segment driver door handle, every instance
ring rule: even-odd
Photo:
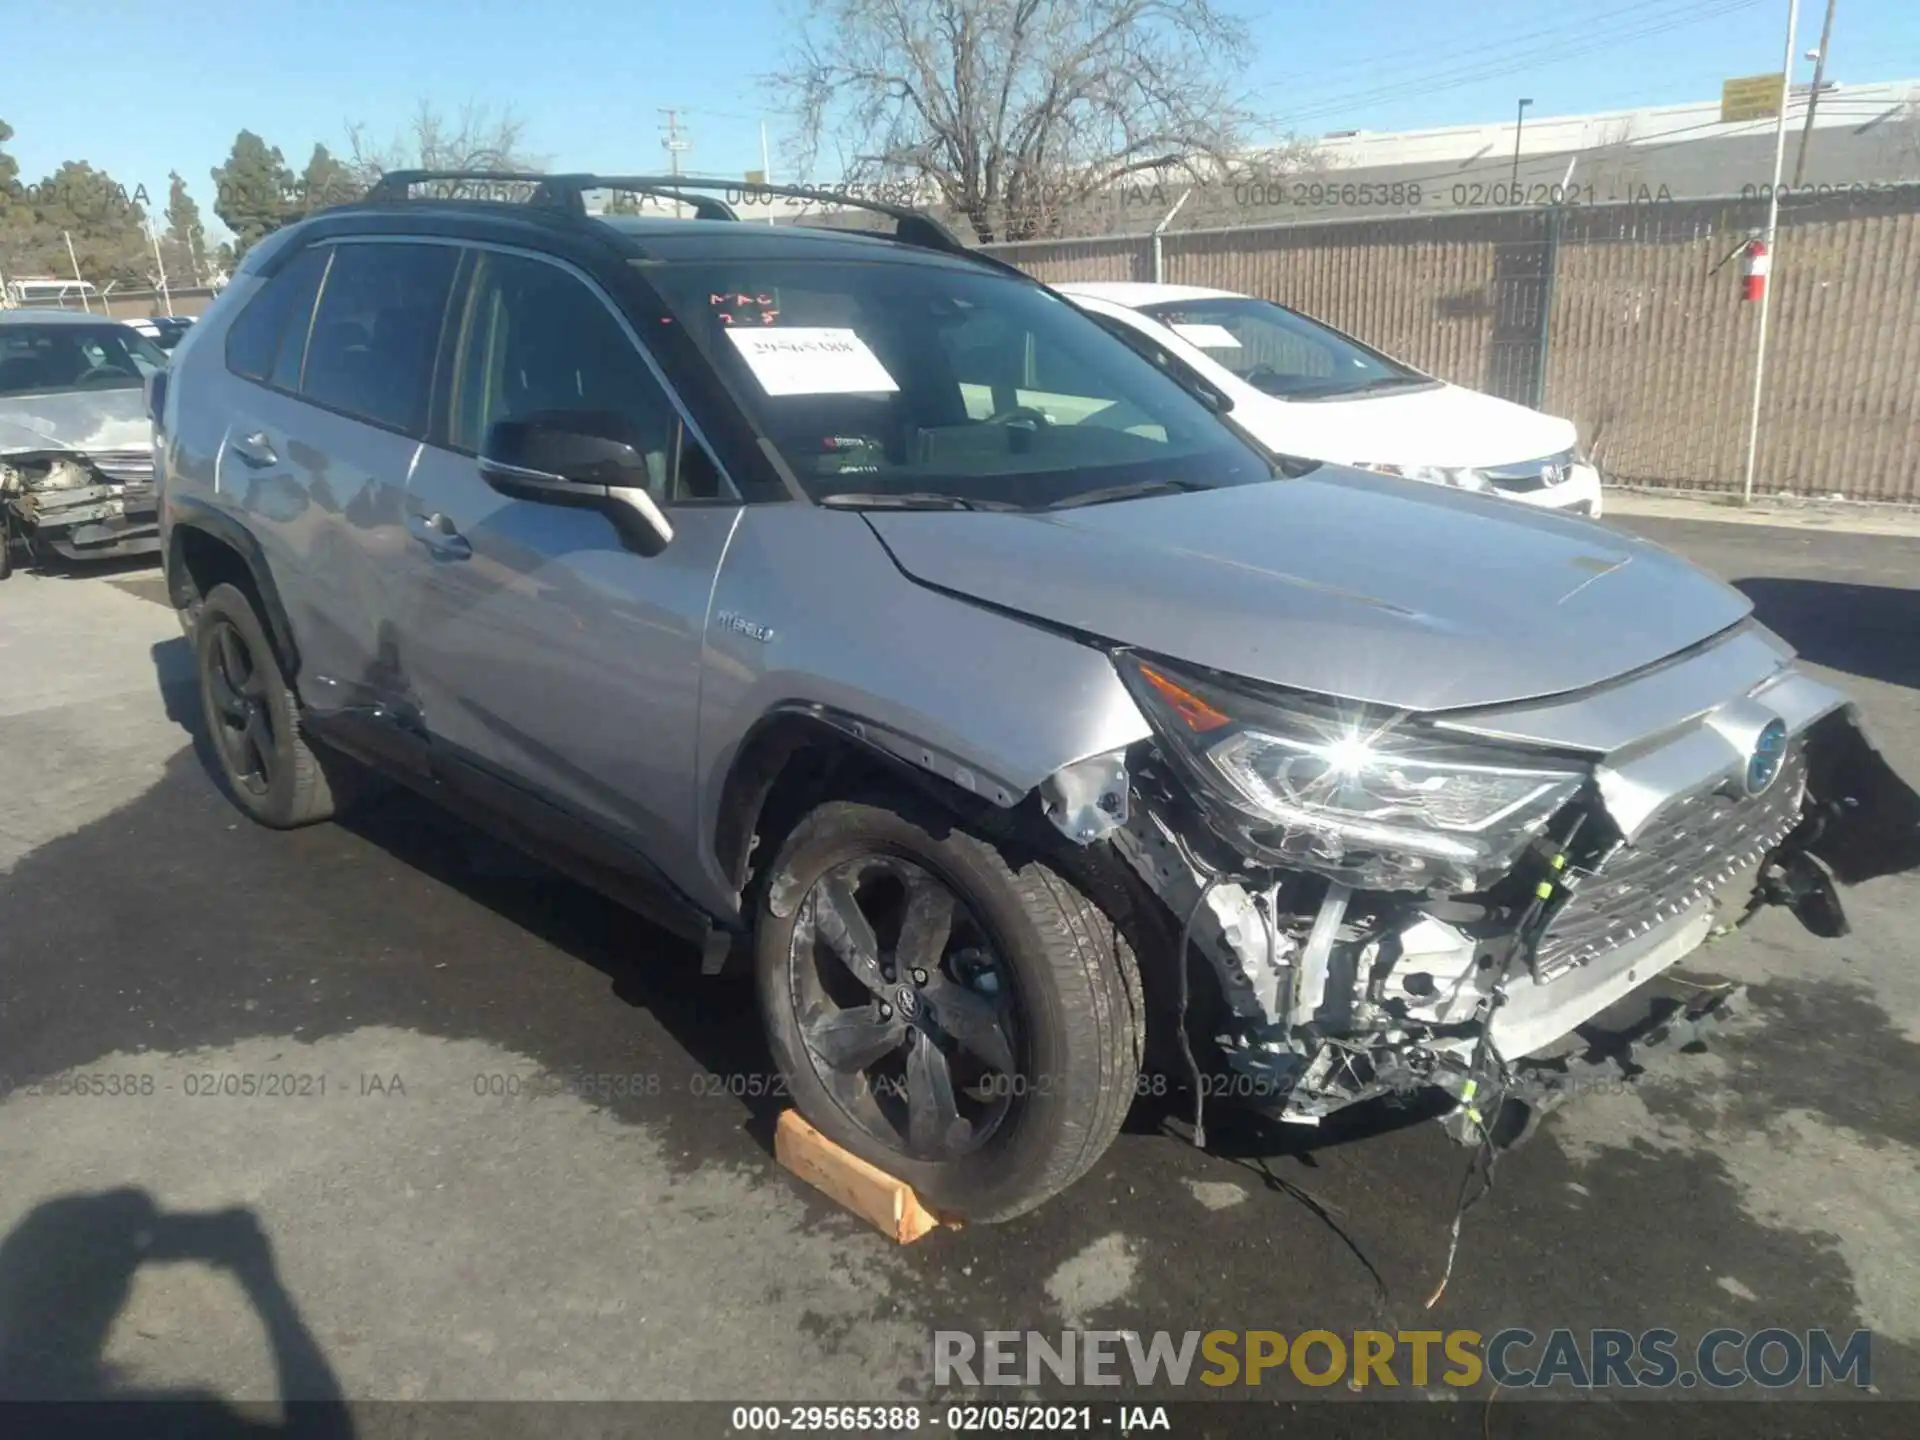
[[[448,517],[438,512],[427,516],[409,511],[404,519],[409,533],[437,558],[455,560],[468,558],[472,552],[470,543],[461,535]]]
[[[257,431],[231,441],[229,447],[244,463],[256,468],[263,468],[278,463],[279,458],[276,450],[265,433]]]

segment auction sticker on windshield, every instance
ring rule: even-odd
[[[896,392],[899,386],[864,341],[852,329],[819,327],[775,327],[761,330],[726,330],[727,337],[738,349],[762,388],[771,396]]]
[[[1170,328],[1183,339],[1199,348],[1208,349],[1241,349],[1240,343],[1226,327],[1213,323],[1173,323]]]

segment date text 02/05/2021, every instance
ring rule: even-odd
[[[726,1427],[731,1434],[792,1432],[803,1433],[909,1434],[926,1431],[962,1434],[1172,1432],[1173,1426],[1166,1406],[1122,1403],[1094,1405],[1025,1404],[883,1405],[742,1405],[733,1407]]]

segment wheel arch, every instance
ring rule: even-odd
[[[1004,847],[1042,859],[1077,886],[1127,934],[1149,992],[1144,1022],[1150,1041],[1166,1033],[1174,981],[1171,959],[1179,924],[1109,845],[1073,843],[1044,815],[1038,786],[1024,790],[968,788],[941,772],[939,753],[870,721],[815,705],[780,705],[762,717],[744,736],[722,781],[711,834],[712,855],[744,918],[750,914],[768,863],[800,820],[820,802],[895,787],[931,801],[957,823]]]
[[[205,596],[218,584],[229,583],[245,591],[255,603],[284,676],[291,682],[298,673],[298,651],[287,613],[258,540],[235,518],[192,499],[176,499],[164,559],[164,573],[169,597],[189,629]]]
[[[900,784],[935,802],[958,821],[994,834],[1024,829],[1027,793],[980,777],[929,748],[862,717],[815,705],[788,704],[776,707],[757,720],[740,741],[719,785],[711,829],[712,857],[730,890],[743,895],[752,885],[757,869],[804,814],[820,801],[866,788]]]

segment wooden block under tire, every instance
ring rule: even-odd
[[[921,1204],[913,1187],[855,1156],[819,1132],[791,1108],[781,1114],[776,1129],[775,1156],[784,1167],[871,1224],[899,1244],[911,1243],[944,1224]]]

